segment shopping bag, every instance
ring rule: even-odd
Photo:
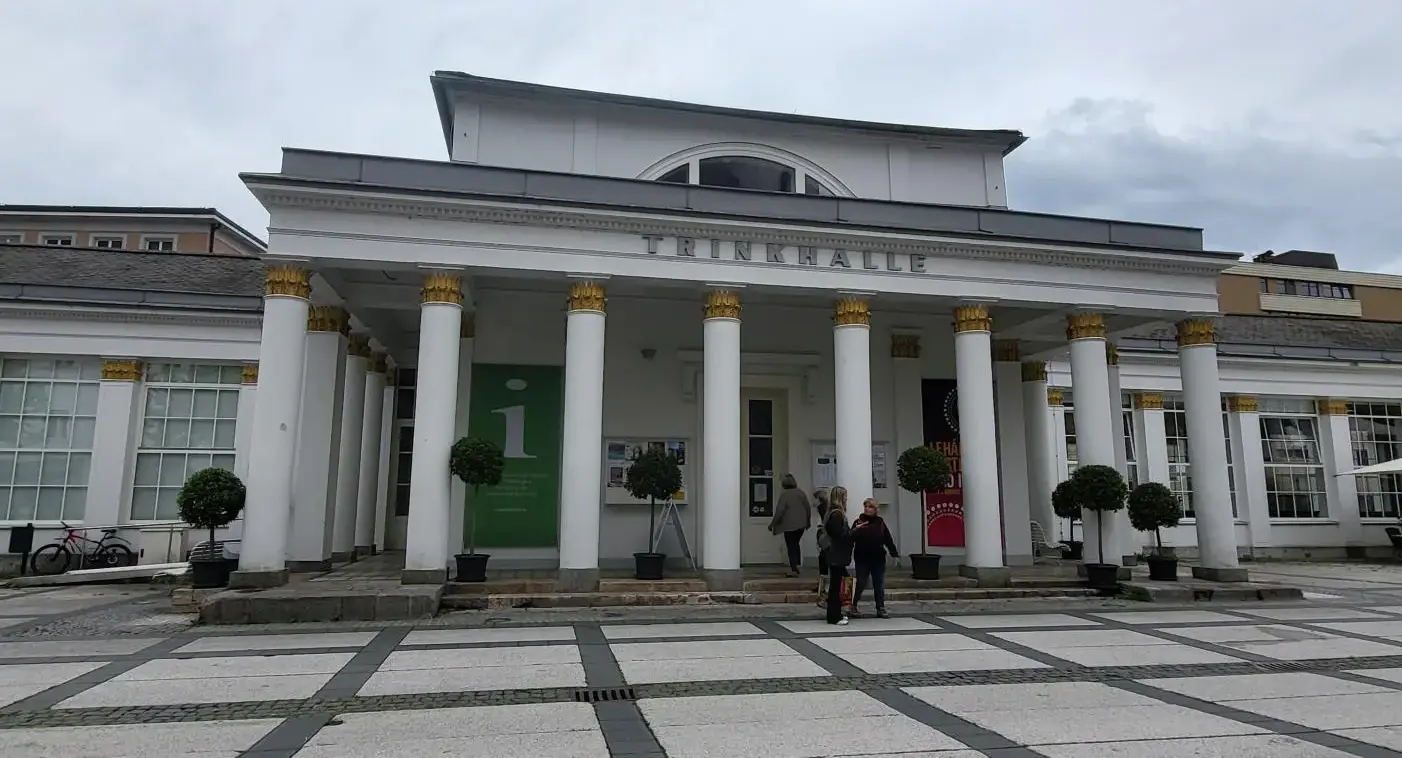
[[[850,607],[855,593],[855,579],[851,575],[842,578],[839,589],[842,607]],[[830,578],[826,576],[819,577],[818,598],[818,607],[826,607],[828,591],[830,587]]]
[[[826,604],[827,592],[829,584],[829,577],[825,575],[819,577],[818,581],[817,604],[819,608],[825,608]]]

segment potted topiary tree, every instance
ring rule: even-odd
[[[1096,513],[1097,541],[1097,563],[1086,563],[1085,567],[1089,587],[1109,592],[1118,588],[1118,565],[1104,563],[1104,534],[1103,525],[1106,515],[1123,509],[1128,490],[1123,478],[1114,467],[1102,465],[1089,465],[1078,467],[1070,479],[1073,493],[1082,510]]]
[[[635,553],[635,578],[639,580],[658,580],[663,579],[666,555],[658,552],[656,522],[656,505],[659,500],[666,504],[682,487],[682,476],[679,464],[674,455],[662,449],[651,449],[635,457],[626,473],[625,488],[633,498],[649,500],[648,551]]]
[[[921,552],[909,554],[913,578],[931,580],[939,578],[940,555],[928,553],[928,525],[925,520],[925,501],[926,493],[942,490],[948,487],[951,476],[951,468],[945,455],[932,446],[922,445],[904,450],[897,459],[897,480],[900,487],[919,496],[921,512]]]
[[[1155,552],[1147,558],[1150,580],[1177,581],[1177,560],[1171,548],[1164,548],[1160,529],[1177,526],[1184,514],[1180,499],[1166,486],[1157,482],[1146,482],[1135,487],[1128,496],[1128,511],[1132,526],[1139,531],[1153,531],[1155,538]]]
[[[498,485],[502,479],[505,461],[502,449],[493,442],[478,437],[463,437],[453,445],[450,455],[450,471],[468,486],[464,516],[467,528],[467,553],[455,555],[457,575],[456,582],[485,582],[489,554],[479,554],[475,552],[475,536],[476,518],[473,512],[476,496],[482,487],[492,487]]]
[[[1072,560],[1081,560],[1083,556],[1083,541],[1074,539],[1076,525],[1081,519],[1081,510],[1072,481],[1068,479],[1057,485],[1052,494],[1052,504],[1055,515],[1070,522],[1070,537],[1062,542],[1069,548],[1064,558]]]
[[[178,492],[176,500],[180,519],[194,527],[209,530],[209,549],[205,555],[192,556],[190,560],[192,585],[196,590],[228,586],[231,565],[215,547],[215,531],[228,525],[236,519],[244,506],[246,495],[245,486],[237,476],[228,470],[210,467],[200,470],[191,475]]]

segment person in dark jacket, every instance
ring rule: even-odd
[[[790,568],[789,577],[798,577],[802,565],[801,546],[802,535],[811,525],[812,519],[811,506],[807,495],[800,489],[794,476],[790,473],[783,476],[781,484],[783,489],[777,500],[773,516],[769,525],[770,532],[777,535],[782,534],[785,540]]]
[[[826,557],[827,539],[823,528],[829,508],[829,492],[825,487],[814,490],[813,497],[815,505],[817,526],[815,533],[817,548],[819,576],[828,576],[828,567]]]
[[[899,553],[888,528],[884,521],[878,514],[878,506],[875,500],[868,498],[863,502],[863,512],[858,517],[852,527],[853,555],[856,574],[851,613],[854,618],[862,616],[857,609],[858,603],[867,585],[872,585],[877,618],[888,618],[885,606],[885,564],[887,552],[891,557],[898,557]]]
[[[830,493],[830,505],[822,527],[828,544],[825,551],[829,574],[829,579],[826,606],[826,620],[828,624],[846,625],[849,619],[844,615],[842,605],[842,583],[848,575],[847,565],[852,562],[853,551],[852,534],[846,518],[847,493],[844,487],[834,487]]]

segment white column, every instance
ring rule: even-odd
[[[1052,449],[1055,461],[1052,484],[1052,490],[1069,476],[1068,450],[1066,444],[1066,419],[1063,390],[1056,388],[1049,388],[1047,392],[1047,401],[1051,418],[1051,435],[1048,443]],[[1076,534],[1072,522],[1058,518],[1055,532],[1061,539],[1072,540],[1081,540],[1081,535]]]
[[[242,371],[242,381],[238,398],[238,405],[236,419],[235,448],[235,466],[234,473],[241,479],[246,481],[249,463],[249,456],[251,451],[253,420],[256,404],[258,376],[258,363],[243,364]]]
[[[387,550],[386,535],[389,515],[388,506],[390,489],[394,484],[390,478],[394,427],[397,411],[397,389],[395,385],[395,369],[386,364],[383,396],[380,441],[374,511],[374,533],[373,544],[375,551]]]
[[[336,509],[332,543],[334,555],[343,560],[355,560],[357,506],[360,479],[362,436],[364,425],[366,374],[369,367],[368,334],[351,334],[345,360],[341,409],[336,488]]]
[[[1131,486],[1128,476],[1128,454],[1124,432],[1124,403],[1120,376],[1119,355],[1115,346],[1107,341],[1106,349],[1107,375],[1115,460],[1114,466],[1125,480],[1127,486]],[[1132,565],[1137,561],[1143,535],[1133,529],[1126,507],[1115,514],[1115,530],[1118,537],[1123,565]]]
[[[1160,393],[1146,393],[1136,394],[1134,401],[1134,413],[1135,441],[1138,452],[1139,479],[1144,482],[1156,482],[1168,486],[1169,476],[1165,423],[1163,409],[1163,399]]]
[[[717,289],[708,295],[704,310],[703,333],[702,463],[702,562],[709,585],[716,589],[740,588],[740,529],[742,509],[741,435],[740,358],[741,303],[737,292]]]
[[[1231,474],[1236,496],[1238,517],[1247,521],[1251,547],[1268,547],[1272,545],[1272,532],[1265,489],[1264,465],[1258,408],[1258,399],[1254,396],[1227,396],[1228,419],[1232,466]]]
[[[1068,337],[1070,341],[1072,384],[1074,395],[1073,416],[1075,421],[1078,468],[1090,465],[1116,466],[1113,415],[1119,408],[1111,408],[1104,321],[1102,314],[1078,313],[1068,317]],[[1103,524],[1099,523],[1100,514],[1084,513],[1082,519],[1084,534],[1084,563],[1122,564],[1121,542],[1118,533],[1118,522],[1113,515],[1105,517]],[[1102,536],[1106,549],[1102,552],[1100,542]]]
[[[82,519],[69,519],[70,523],[80,520],[88,526],[111,527],[128,521],[132,483],[126,475],[134,466],[135,451],[134,432],[144,400],[142,389],[144,366],[141,361],[126,359],[102,361],[101,385],[99,385],[85,508]],[[88,536],[97,539],[101,536],[94,533]]]
[[[311,276],[307,270],[293,267],[273,267],[268,270],[259,355],[259,399],[254,413],[239,571],[232,575],[229,586],[251,588],[285,584],[287,577],[288,524],[291,510],[294,464],[298,436]]]
[[[1209,319],[1183,321],[1178,324],[1178,342],[1193,490],[1194,510],[1201,566],[1194,567],[1194,575],[1200,578],[1222,581],[1245,581],[1247,572],[1238,566],[1226,452],[1226,442],[1222,433],[1221,405],[1214,325]]]
[[[333,554],[333,538],[336,514],[336,491],[340,458],[341,429],[348,319],[343,308],[331,306],[313,306],[308,312],[301,407],[296,457],[296,468],[290,524],[291,542],[288,553],[288,568],[295,572],[313,572],[329,570],[334,560],[349,560],[348,553]]]
[[[993,343],[996,410],[996,428],[1000,481],[1004,560],[1007,565],[1031,565],[1034,559],[1030,529],[1031,514],[1029,496],[1030,478],[1021,366],[1017,340],[998,340]]]
[[[972,304],[959,307],[955,313],[956,373],[963,490],[966,557],[961,573],[981,579],[1006,579],[1001,531],[997,433],[991,420],[995,417],[991,336],[991,320],[985,305]]]
[[[1027,472],[1030,518],[1039,522],[1049,539],[1058,534],[1057,521],[1051,502],[1051,493],[1061,480],[1056,473],[1057,458],[1053,446],[1053,426],[1052,411],[1049,404],[1045,362],[1022,362],[1020,369],[1022,384],[1026,447],[1028,460]]]
[[[834,324],[834,362],[836,441],[838,484],[846,488],[848,495],[848,515],[854,518],[862,502],[873,495],[870,354],[870,314],[868,300],[860,297],[844,297],[837,303]]]
[[[401,577],[404,584],[438,584],[446,581],[448,570],[447,534],[450,521],[450,450],[453,443],[457,393],[457,370],[463,296],[461,276],[435,273],[425,275],[422,291],[410,495],[407,523],[405,567]]]
[[[464,313],[461,319],[458,364],[457,405],[453,437],[455,441],[469,435],[469,421],[472,380],[472,369],[475,347],[475,313]],[[466,484],[454,476],[451,480],[450,525],[446,537],[448,551],[452,556],[465,551]]]
[[[923,415],[911,411],[922,407],[922,372],[920,335],[913,331],[897,330],[891,337],[893,416],[895,420],[896,450],[892,453],[897,456],[908,449],[924,445]],[[895,542],[908,553],[917,553],[922,545],[922,532],[925,528],[923,494],[909,492],[897,486],[897,518]]]
[[[1348,557],[1365,558],[1362,526],[1357,494],[1357,479],[1352,476],[1337,476],[1357,468],[1353,456],[1352,436],[1349,422],[1347,401],[1338,399],[1318,399],[1316,403],[1320,442],[1320,450],[1326,483],[1328,512],[1324,515],[1338,521]],[[1237,469],[1244,468],[1238,463]]]
[[[602,496],[602,424],[606,307],[605,287],[597,282],[581,281],[572,285],[569,298],[566,334],[565,397],[563,418],[560,511],[560,560],[557,584],[563,591],[590,591],[598,587],[600,512]]]
[[[385,355],[377,352],[371,355],[365,379],[364,400],[356,499],[354,551],[358,558],[374,554],[375,536],[376,496],[378,490],[383,429],[382,419],[385,393]]]

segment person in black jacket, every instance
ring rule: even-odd
[[[826,606],[826,620],[828,624],[846,625],[849,619],[843,614],[842,601],[842,583],[848,575],[847,565],[852,562],[853,551],[852,534],[846,518],[847,493],[844,487],[833,487],[830,493],[830,505],[823,524],[823,529],[827,544],[825,551],[829,579]]]
[[[871,584],[875,600],[877,618],[888,618],[885,606],[885,562],[887,553],[896,558],[899,554],[888,527],[878,513],[878,506],[875,500],[868,498],[863,502],[863,511],[852,526],[853,555],[856,575],[851,612],[852,617],[861,617],[857,605],[867,585]]]

